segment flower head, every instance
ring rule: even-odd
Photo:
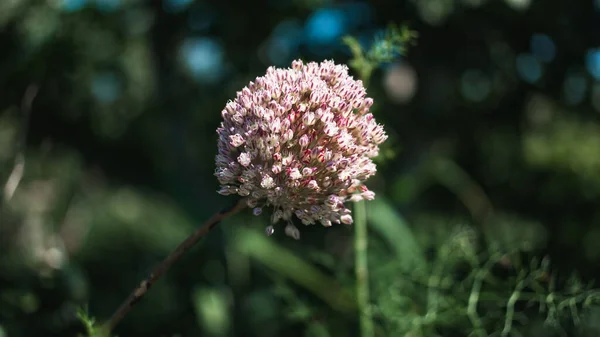
[[[219,137],[215,174],[221,185],[219,193],[225,195],[235,194],[246,197],[255,214],[260,214],[263,207],[273,206],[272,225],[281,220],[287,221],[286,233],[295,238],[300,234],[291,221],[293,214],[305,225],[320,223],[325,226],[342,223],[350,225],[353,221],[350,210],[344,206],[346,201],[373,200],[374,194],[362,183],[376,173],[376,166],[370,159],[378,155],[379,146],[387,137],[381,125],[377,124],[369,109],[374,100],[367,97],[362,82],[351,77],[346,66],[327,61],[321,63],[294,61],[291,68],[281,69],[270,67],[264,76],[260,77],[237,93],[236,99],[227,103],[222,113],[223,121],[217,131]],[[273,233],[273,227],[269,226],[267,233]]]

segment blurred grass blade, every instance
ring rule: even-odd
[[[450,159],[436,155],[432,155],[427,164],[427,169],[437,180],[441,184],[457,196],[469,211],[476,222],[483,225],[488,221],[493,214],[493,208],[491,203],[482,187],[474,180],[456,163]]]
[[[371,228],[384,238],[394,251],[402,269],[407,272],[414,270],[414,268],[422,266],[426,263],[422,248],[420,247],[406,221],[393,207],[385,198],[379,196],[374,200],[367,203],[367,219]]]
[[[334,279],[322,273],[316,268],[285,248],[277,244],[273,238],[268,237],[262,232],[241,227],[238,227],[232,242],[239,251],[249,256],[272,269],[279,274],[290,279],[310,291],[328,304],[337,311],[348,314],[352,314],[356,313],[356,303],[353,297]]]

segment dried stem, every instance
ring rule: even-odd
[[[107,336],[113,329],[142,298],[155,282],[178,260],[204,236],[224,219],[238,212],[246,207],[246,199],[240,199],[235,205],[226,208],[215,214],[176,248],[166,259],[162,261],[146,279],[141,282],[139,286],[135,288],[127,299],[117,310],[112,316],[109,321],[104,324],[103,331]]]

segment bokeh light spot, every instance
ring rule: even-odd
[[[591,103],[595,110],[600,113],[600,83],[595,83],[592,88],[591,93]]]
[[[183,44],[181,50],[181,55],[187,68],[194,76],[198,80],[204,82],[213,82],[219,79],[221,75],[223,66],[223,53],[222,46],[214,40],[207,38],[189,38]]]
[[[469,69],[462,74],[460,87],[461,92],[466,99],[473,102],[481,102],[488,96],[491,91],[491,80],[481,70],[473,69]]]
[[[529,83],[535,83],[541,78],[543,70],[540,62],[533,55],[529,54],[521,54],[517,56],[516,63],[516,68],[519,75],[523,80]]]
[[[463,3],[468,6],[474,7],[478,7],[482,5],[483,5],[486,0],[462,0],[462,4]]]
[[[556,52],[556,47],[552,39],[548,35],[542,34],[534,34],[531,38],[530,43],[530,47],[533,54],[538,60],[542,62],[547,63],[551,62],[555,58]]]
[[[308,19],[305,26],[305,35],[308,42],[318,44],[329,44],[335,42],[346,32],[346,19],[342,10],[334,9],[319,9],[312,14]]]
[[[586,55],[586,65],[587,69],[591,76],[593,76],[596,80],[600,80],[600,48],[595,48],[589,50]]]
[[[171,13],[178,13],[183,11],[188,8],[188,6],[194,1],[192,0],[163,0],[163,8],[166,12]]]
[[[282,66],[288,64],[292,54],[292,45],[289,40],[279,37],[277,38],[273,38],[268,42],[267,51],[267,57],[272,64],[276,66]]]
[[[293,19],[289,19],[283,21],[274,28],[272,35],[278,37],[280,37],[288,39],[292,42],[299,44],[299,41],[302,37],[302,27],[299,21]]]
[[[211,7],[204,3],[198,3],[191,8],[188,15],[188,24],[191,29],[195,31],[202,31],[208,29],[215,22],[217,18],[217,14],[215,10]]]
[[[417,2],[418,10],[421,17],[424,21],[431,25],[438,25],[444,22],[444,21],[453,10],[454,3],[453,1],[437,0],[424,0]]]
[[[586,78],[583,74],[576,72],[578,73],[572,73],[567,76],[563,84],[563,91],[565,102],[570,105],[575,105],[581,103],[584,99],[588,83]]]
[[[367,3],[363,2],[354,2],[352,3],[345,3],[338,8],[344,12],[345,16],[346,22],[354,26],[366,25],[372,22],[372,10],[371,6]]]
[[[97,9],[103,12],[110,12],[115,11],[119,9],[121,5],[121,0],[95,0],[96,6]]]
[[[230,326],[229,309],[228,304],[229,302],[225,291],[213,289],[196,289],[194,292],[194,303],[198,322],[206,330],[208,335],[215,336],[227,336],[227,330]]]
[[[111,72],[106,72],[98,74],[92,79],[91,86],[91,92],[94,97],[101,103],[109,104],[115,102],[119,97],[121,93],[122,89],[122,84],[120,78],[115,74]]]
[[[506,3],[512,8],[516,10],[523,11],[527,10],[530,6],[531,4],[531,0],[505,0]]]
[[[496,66],[501,69],[505,71],[513,71],[515,60],[515,53],[507,43],[502,41],[497,42],[493,42],[490,47],[490,53],[493,61]]]
[[[266,62],[277,66],[283,66],[288,64],[297,54],[298,49],[302,36],[302,25],[297,20],[284,20],[275,27],[270,38],[266,43]]]
[[[528,99],[525,109],[527,118],[529,122],[532,126],[536,127],[540,127],[549,123],[552,121],[556,112],[551,100],[547,97],[539,94],[535,94]]]
[[[60,8],[64,11],[69,12],[74,12],[82,9],[87,5],[88,1],[86,0],[62,0]]]
[[[394,64],[389,67],[386,72],[383,80],[384,82],[384,87],[390,99],[391,100],[397,103],[405,103],[410,101],[415,95],[417,88],[417,75],[415,70],[410,66],[405,63]]]

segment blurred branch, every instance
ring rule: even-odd
[[[27,88],[23,97],[21,105],[21,119],[19,127],[19,135],[15,147],[15,158],[13,168],[4,186],[2,200],[2,204],[9,202],[12,198],[23,176],[25,161],[25,155],[24,155],[26,143],[28,127],[33,101],[38,93],[38,86],[34,84],[30,84]]]
[[[205,235],[223,220],[237,213],[241,210],[246,207],[246,199],[242,198],[235,205],[226,208],[216,213],[177,247],[166,259],[161,262],[147,278],[141,282],[139,286],[135,288],[127,299],[117,310],[112,316],[108,322],[104,324],[103,331],[107,334],[123,319],[136,303],[138,303],[156,281],[177,261]]]

